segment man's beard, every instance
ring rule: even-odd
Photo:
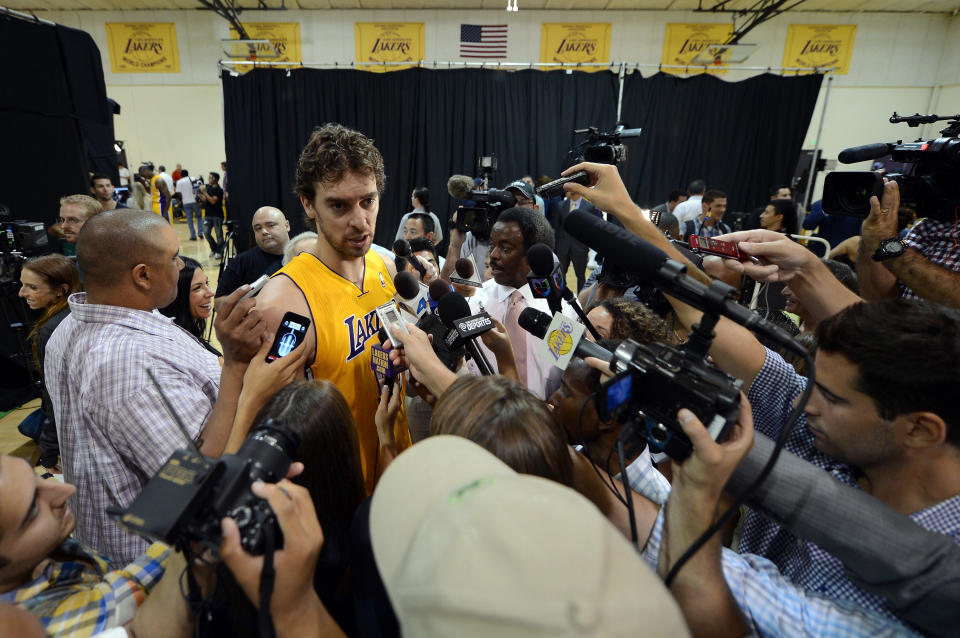
[[[344,237],[338,241],[332,236],[328,232],[323,224],[318,222],[317,227],[327,243],[340,255],[346,258],[354,258],[363,257],[369,251],[371,244],[367,244],[364,248],[358,249],[350,245],[349,241]]]

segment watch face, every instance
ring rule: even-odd
[[[897,256],[901,254],[905,251],[905,247],[903,243],[898,239],[896,240],[890,240],[885,244],[884,249],[886,253],[893,256]]]

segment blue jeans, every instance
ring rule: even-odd
[[[201,221],[200,206],[198,202],[183,204],[183,208],[190,232],[190,238],[195,239],[199,232],[202,236],[203,232]],[[196,231],[194,224],[196,218]]]
[[[222,227],[223,221],[223,217],[213,217],[207,216],[204,220],[205,232],[204,234],[213,253],[222,254],[223,250],[223,231]],[[214,230],[218,240],[214,241],[213,234]]]

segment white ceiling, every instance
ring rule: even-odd
[[[501,9],[505,6],[503,0],[285,0],[285,6],[290,9]],[[792,11],[845,12],[897,12],[954,13],[960,10],[960,0],[807,0]],[[19,10],[150,10],[197,9],[201,4],[196,0],[0,0],[0,5]],[[518,0],[520,10],[692,10],[701,5],[708,6],[716,4],[716,0]],[[755,4],[757,0],[733,0],[725,6],[730,9],[743,9]],[[237,0],[241,7],[253,9],[257,6],[256,0]],[[280,7],[281,0],[265,0],[269,7]]]

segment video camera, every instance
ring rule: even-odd
[[[585,129],[577,129],[573,131],[575,135],[588,134],[588,138],[576,146],[568,153],[568,167],[583,161],[614,165],[618,165],[627,160],[627,147],[621,143],[621,139],[640,137],[642,128],[628,129],[619,123],[612,133],[601,133],[597,127],[589,127]]]
[[[254,429],[235,454],[225,454],[218,460],[206,458],[195,449],[186,448],[175,451],[126,510],[108,507],[108,514],[133,533],[178,546],[196,540],[216,551],[222,538],[220,521],[224,516],[234,519],[239,527],[242,545],[248,553],[262,555],[266,548],[266,533],[272,532],[276,549],[282,548],[282,534],[275,516],[268,503],[253,494],[250,487],[257,480],[274,484],[285,477],[291,463],[290,455],[299,447],[300,439],[296,433],[278,425],[271,419]]]
[[[597,411],[604,422],[615,416],[624,426],[620,438],[630,440],[645,439],[653,451],[662,451],[675,461],[684,461],[694,448],[677,421],[677,411],[682,408],[690,409],[706,427],[712,438],[717,441],[725,441],[730,427],[738,420],[741,382],[708,364],[701,358],[665,344],[655,343],[644,345],[625,340],[615,351],[610,366],[616,376],[605,383],[597,394]]]
[[[912,127],[935,122],[948,120],[948,126],[941,130],[942,137],[927,141],[880,143],[846,149],[840,153],[838,158],[841,163],[854,163],[891,155],[893,161],[908,165],[902,173],[892,173],[884,176],[899,183],[901,205],[913,209],[918,217],[925,217],[943,221],[954,219],[955,212],[960,203],[960,115],[947,116],[925,115],[900,116],[895,113],[890,119],[891,123],[906,123]],[[871,171],[863,172],[832,172],[826,176],[823,197],[823,209],[826,213],[864,218],[870,213],[870,196],[882,197],[884,175]]]
[[[501,212],[516,205],[516,199],[512,192],[493,188],[477,189],[473,178],[463,175],[452,175],[447,182],[448,192],[453,199],[472,202],[470,206],[459,206],[456,211],[456,225],[451,220],[451,227],[463,232],[472,232],[479,240],[487,240],[490,230]],[[478,164],[483,162],[478,159]]]

